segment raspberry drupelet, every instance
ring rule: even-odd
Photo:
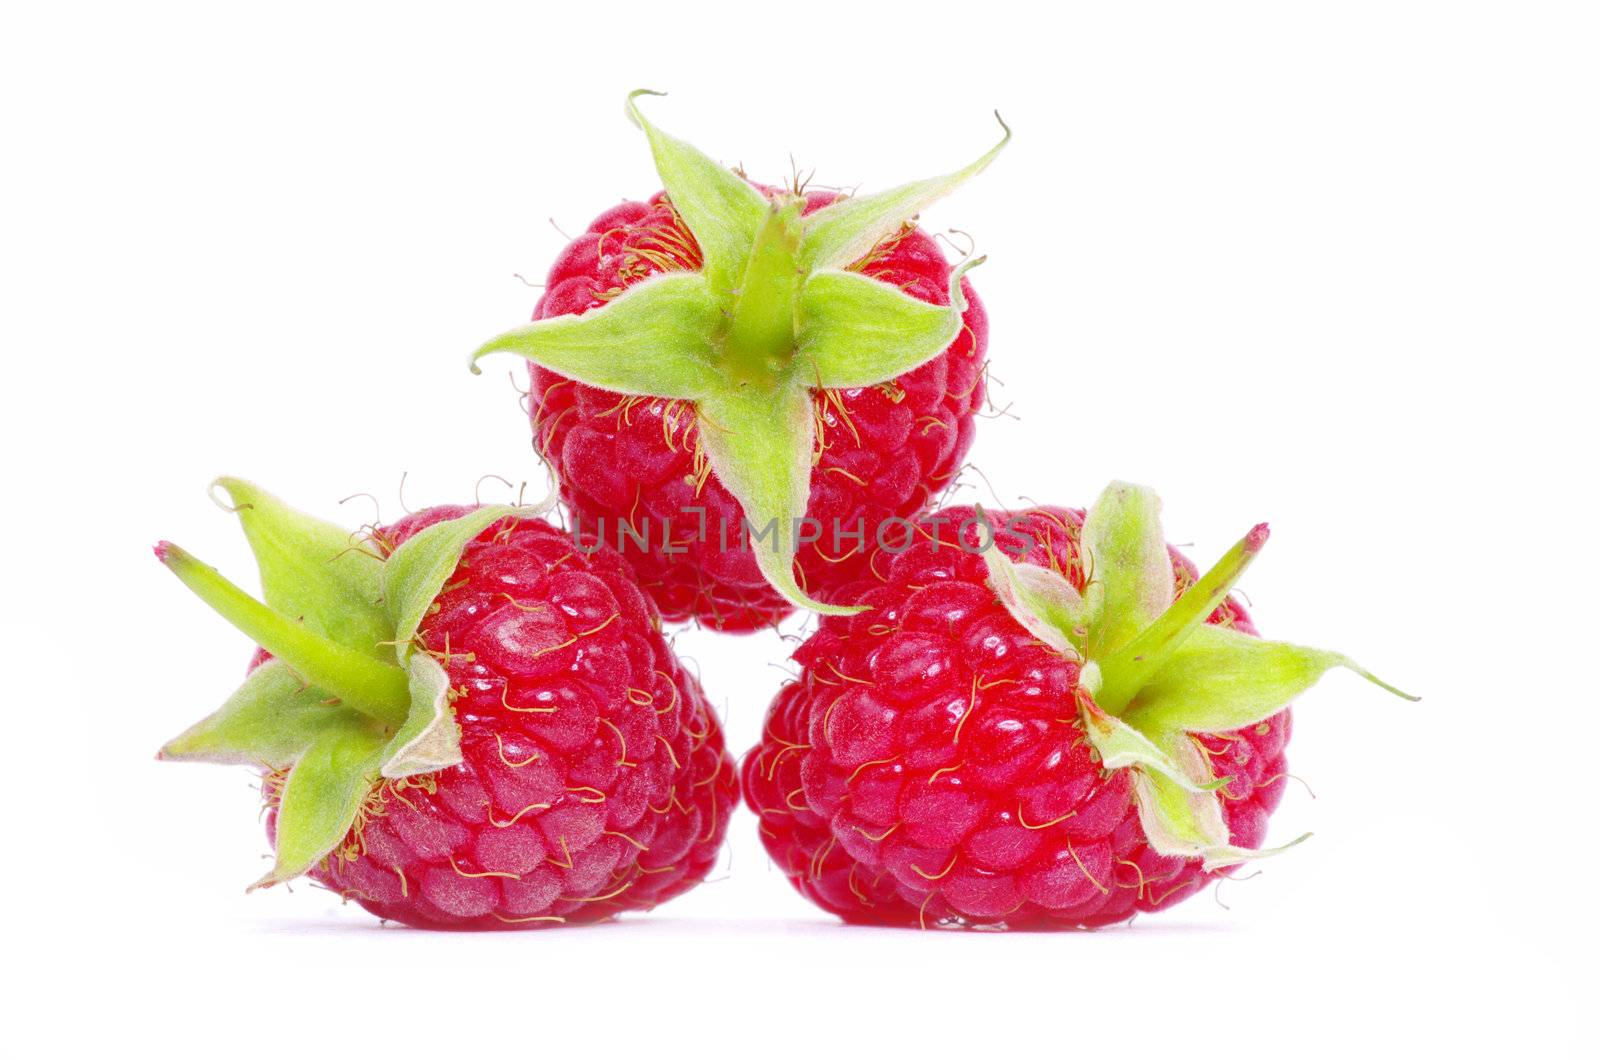
[[[743,789],[770,855],[802,894],[847,921],[915,926],[1095,927],[1175,905],[1260,848],[1287,779],[1284,751],[1291,729],[1287,699],[1344,657],[1263,641],[1228,589],[1267,537],[1261,526],[1202,580],[1189,560],[1160,540],[1153,495],[1115,485],[1093,512],[1047,507],[1003,514],[956,507],[923,518],[904,551],[874,551],[867,580],[841,592],[870,611],[828,619],[795,654],[802,675],[780,691],[769,711],[762,740],[742,764]],[[1136,642],[1141,664],[1155,659],[1157,672],[1142,685],[1126,680],[1127,646]],[[1161,668],[1158,657],[1174,641],[1185,642],[1178,661]],[[1224,671],[1220,685],[1205,683],[1212,667]],[[1131,623],[1118,610],[1139,611]]]
[[[269,831],[280,862],[264,885],[302,872],[382,918],[431,929],[533,927],[594,920],[652,907],[695,886],[714,865],[737,794],[735,771],[718,723],[695,678],[683,668],[662,636],[658,614],[617,552],[593,541],[580,542],[517,509],[438,507],[348,540],[346,557],[395,576],[377,586],[389,600],[421,598],[420,621],[403,645],[413,689],[433,674],[405,723],[378,724],[350,709],[338,718],[352,734],[342,745],[321,739],[332,728],[324,694],[307,703],[304,683],[287,660],[305,660],[304,649],[279,638],[258,658],[245,689],[279,687],[265,696],[278,730],[267,739],[225,709],[169,744],[162,757],[264,762]],[[237,480],[223,480],[261,557],[269,604],[275,595],[269,540],[286,538],[280,503]],[[315,611],[322,632],[344,635],[337,608]],[[433,732],[405,740],[412,719],[431,712]],[[341,789],[337,798],[298,800],[312,783]],[[184,578],[185,553],[167,546],[162,559]],[[294,550],[303,571],[313,547]],[[425,566],[433,572],[419,582],[407,573]]]

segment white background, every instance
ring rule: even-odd
[[[5,960],[20,984],[7,1036],[33,1049],[148,1039],[176,1056],[464,1049],[461,1055],[827,1055],[872,1049],[894,1055],[1382,1055],[1403,1050],[1557,1056],[1579,1049],[1578,1007],[1592,1005],[1594,839],[1594,366],[1600,330],[1600,34],[1590,5],[1447,3],[1096,5],[632,5],[616,3],[410,10],[403,5],[16,5],[1,22],[6,587]],[[409,505],[470,499],[482,474],[542,483],[503,360],[471,378],[464,353],[529,314],[552,254],[603,207],[657,189],[642,137],[621,116],[627,89],[671,90],[650,108],[662,126],[771,181],[814,165],[820,182],[877,188],[965,163],[993,142],[997,106],[1017,132],[1005,156],[924,222],[970,232],[991,260],[973,277],[990,309],[996,400],[1016,414],[985,422],[972,458],[1000,496],[1085,505],[1112,476],[1151,483],[1165,495],[1169,536],[1207,563],[1257,519],[1272,521],[1274,542],[1244,587],[1267,634],[1345,650],[1425,700],[1410,706],[1338,673],[1300,701],[1290,761],[1317,794],[1292,786],[1271,835],[1317,837],[1219,893],[1096,935],[994,936],[840,928],[788,890],[741,812],[718,880],[652,914],[597,928],[465,937],[388,928],[312,887],[244,896],[267,850],[246,772],[153,763],[158,744],[214,706],[239,677],[248,646],[177,587],[147,550],[168,536],[248,581],[243,537],[203,494],[215,474],[247,475],[317,513],[355,524],[369,519],[368,490],[396,517],[402,471]],[[737,752],[753,743],[788,647],[772,634],[734,641],[689,631],[677,643],[697,660]]]

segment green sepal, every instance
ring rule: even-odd
[[[724,296],[732,291],[744,273],[747,256],[768,210],[767,199],[744,179],[688,143],[663,133],[645,117],[635,102],[640,95],[665,95],[648,90],[636,90],[627,97],[627,116],[647,135],[657,171],[671,204],[695,238],[702,252],[703,271],[712,291]]]
[[[387,558],[382,571],[382,586],[396,656],[403,664],[410,657],[412,640],[446,581],[456,568],[465,547],[477,536],[500,520],[532,518],[548,511],[555,501],[552,497],[531,505],[519,506],[485,506],[460,517],[429,526],[408,539]]]
[[[1144,732],[1228,732],[1264,721],[1289,705],[1296,696],[1313,686],[1330,669],[1344,666],[1394,694],[1413,701],[1417,698],[1390,686],[1340,653],[1265,640],[1214,625],[1202,625],[1191,633],[1168,662],[1139,689],[1125,718]]]
[[[330,730],[347,728],[359,714],[330,700],[328,694],[307,684],[281,660],[273,659],[256,668],[219,709],[164,745],[156,757],[165,760],[241,764],[280,769],[291,767],[318,737]]]
[[[1134,770],[1134,791],[1145,835],[1158,854],[1187,858],[1204,857],[1208,851],[1228,846],[1229,836],[1219,797],[1212,792],[1196,791],[1193,786],[1178,783],[1165,773],[1139,768]],[[1189,737],[1179,734],[1167,737],[1162,752],[1182,774],[1192,773],[1196,780],[1211,777],[1210,769]]]
[[[1275,847],[1255,849],[1236,846],[1228,842],[1228,834],[1220,803],[1214,795],[1206,798],[1185,793],[1163,777],[1136,774],[1135,797],[1141,816],[1141,825],[1154,850],[1163,855],[1202,860],[1202,871],[1209,872],[1250,861],[1277,855],[1311,838],[1312,833],[1306,832],[1287,843]]]
[[[624,394],[693,400],[718,384],[717,348],[714,342],[724,316],[703,275],[693,272],[666,272],[634,284],[606,304],[578,315],[567,314],[535,321],[503,333],[474,351],[468,363],[476,374],[478,359],[496,352],[513,352],[542,366],[586,384]]]
[[[1309,831],[1278,847],[1255,849],[1239,847],[1229,843],[1226,825],[1216,796],[1199,796],[1186,792],[1162,776],[1135,772],[1134,791],[1142,827],[1151,846],[1158,853],[1190,860],[1201,859],[1203,871],[1209,872],[1248,861],[1272,856],[1298,845],[1311,837]],[[1221,841],[1215,839],[1220,828]]]
[[[339,846],[355,822],[361,806],[378,779],[386,736],[364,719],[350,719],[346,724],[333,726],[316,737],[288,775],[283,787],[276,825],[276,859],[273,869],[251,886],[251,890],[276,884],[303,874]]]
[[[841,388],[873,385],[914,370],[946,350],[959,334],[968,305],[960,284],[964,273],[986,260],[979,256],[951,270],[948,305],[940,306],[919,300],[890,285],[856,272],[832,269],[813,272],[800,291],[796,351],[797,369],[808,382],[820,388]]]
[[[389,651],[380,643],[387,638],[389,625],[381,604],[380,574],[381,559],[347,530],[292,509],[275,496],[246,481],[225,476],[212,482],[213,497],[220,488],[232,503],[223,507],[236,513],[256,559],[265,603],[272,609],[305,625],[308,629],[347,647],[386,661]]]
[[[995,544],[982,551],[987,566],[989,583],[1004,607],[1031,635],[1063,655],[1075,658],[1085,632],[1084,625],[1086,611],[1083,597],[1059,572],[1039,566],[1014,562]],[[979,519],[988,529],[991,543],[995,534],[982,509],[977,508]]]
[[[1165,749],[1168,759],[1192,782],[1201,780],[1201,791],[1179,782],[1166,773],[1134,767],[1134,792],[1143,831],[1156,853],[1190,860],[1200,858],[1204,872],[1275,854],[1310,838],[1309,832],[1280,847],[1258,850],[1232,846],[1219,795],[1208,789],[1212,774],[1191,738],[1180,734],[1170,738]]]
[[[867,608],[833,606],[811,599],[797,583],[793,568],[796,551],[796,522],[803,517],[808,504],[815,428],[812,395],[804,386],[788,386],[771,393],[738,392],[706,398],[699,405],[699,440],[712,469],[740,505],[751,528],[749,543],[760,569],[772,587],[793,604],[827,615],[852,615]]]
[[[803,271],[843,267],[863,257],[883,238],[893,233],[923,210],[950,193],[986,168],[1009,142],[1012,132],[995,113],[1005,134],[998,144],[974,162],[950,174],[911,182],[881,193],[842,199],[814,212],[806,220],[806,234],[801,246],[799,263]]]
[[[1104,490],[1085,518],[1080,539],[1086,574],[1085,600],[1090,631],[1083,647],[1090,659],[1101,659],[1129,641],[1164,612],[1174,600],[1173,571],[1160,522],[1160,500],[1151,489],[1129,483],[1113,482]]]
[[[338,697],[342,703],[382,722],[399,724],[410,704],[405,675],[400,668],[332,640],[257,601],[210,566],[175,545],[164,541],[156,548],[158,558],[184,585],[255,643],[283,661],[308,682]]]
[[[1112,716],[1084,709],[1080,713],[1085,733],[1101,759],[1102,766],[1107,769],[1134,768],[1142,772],[1160,775],[1168,782],[1191,794],[1203,794],[1216,791],[1225,786],[1227,782],[1193,777],[1176,761],[1147,736],[1132,725]]]
[[[1307,831],[1288,842],[1274,847],[1254,848],[1239,847],[1229,844],[1210,848],[1201,853],[1202,868],[1206,873],[1251,861],[1273,857],[1299,845],[1312,838],[1313,833]]]
[[[218,710],[163,746],[157,757],[162,760],[241,764],[277,769],[292,768],[316,740],[327,732],[346,729],[362,720],[360,714],[331,700],[325,692],[304,683],[282,660],[272,659],[257,667]],[[434,771],[460,763],[459,728],[450,707],[448,677],[439,663],[426,653],[413,653],[407,667],[413,704],[406,720],[385,743],[379,755],[381,775],[393,778]]]
[[[424,652],[413,652],[407,664],[412,704],[407,720],[383,748],[380,758],[382,777],[396,778],[432,772],[458,764],[463,760],[460,745],[460,730],[450,706],[450,689],[447,673],[432,656]]]

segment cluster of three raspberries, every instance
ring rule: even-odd
[[[1090,509],[929,510],[968,450],[983,395],[987,318],[963,274],[981,258],[952,269],[914,216],[989,164],[1005,141],[961,171],[869,196],[759,186],[650,124],[630,97],[629,113],[647,136],[665,191],[606,211],[556,260],[533,322],[482,347],[527,357],[535,446],[557,472],[571,530],[543,521],[544,507],[437,507],[355,534],[300,513],[246,481],[218,480],[259,561],[261,601],[167,542],[156,555],[186,585],[261,647],[245,681],[219,710],[163,747],[162,758],[246,763],[262,770],[275,863],[260,887],[307,875],[383,917],[419,926],[472,928],[569,924],[652,907],[695,886],[712,867],[742,787],[768,850],[802,894],[848,921],[915,925],[1094,926],[1174,904],[1261,850],[1268,816],[1284,791],[1290,700],[1347,657],[1260,638],[1230,590],[1267,539],[1258,525],[1204,575],[1164,541],[1152,492],[1113,483]],[[662,635],[663,619],[737,632],[770,626],[798,606],[822,613],[821,627],[795,654],[803,674],[776,694],[760,744],[736,767],[701,688]]]

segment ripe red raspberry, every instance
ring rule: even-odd
[[[622,550],[668,621],[695,619],[718,631],[745,631],[774,624],[793,607],[767,584],[751,551],[723,544],[722,526],[735,543],[742,508],[701,457],[694,411],[679,400],[631,397],[590,387],[531,363],[529,405],[536,447],[554,468],[573,519]],[[968,303],[960,333],[942,354],[887,383],[814,393],[818,437],[806,515],[821,526],[821,536],[798,550],[800,584],[817,593],[861,578],[867,548],[850,532],[863,527],[866,544],[885,520],[916,514],[953,478],[974,438],[974,415],[983,404],[987,317],[970,284],[960,281]],[[534,315],[535,320],[598,309],[618,292],[658,272],[700,268],[698,247],[662,192],[643,203],[630,201],[603,213],[557,257]],[[947,305],[950,268],[932,237],[907,224],[853,268],[932,305]],[[684,551],[675,555],[661,551],[659,529],[670,524]],[[832,193],[806,193],[805,215],[835,200]],[[652,548],[642,548],[619,527],[652,533]],[[707,532],[700,535],[697,508],[704,509]]]
[[[859,577],[867,548],[882,522],[921,511],[956,472],[973,438],[973,414],[983,401],[987,318],[963,275],[979,258],[952,270],[934,241],[911,222],[916,213],[989,164],[999,147],[959,172],[874,195],[849,197],[756,185],[651,126],[630,102],[630,110],[649,138],[665,192],[606,210],[553,263],[532,323],[491,341],[473,355],[511,351],[532,360],[529,400],[535,447],[555,469],[573,519],[623,551],[668,620],[693,619],[722,631],[744,631],[772,624],[798,604],[827,612],[817,598]]]
[[[1097,926],[1177,904],[1263,844],[1268,816],[1282,798],[1290,717],[1286,700],[1344,658],[1259,640],[1248,615],[1226,592],[1266,538],[1261,526],[1202,581],[1187,559],[1161,542],[1152,496],[1133,491],[1146,510],[1131,517],[1112,489],[1092,513],[1056,507],[990,515],[959,507],[928,516],[904,552],[876,551],[870,559],[871,580],[844,592],[871,611],[829,619],[794,655],[804,671],[774,699],[761,743],[743,762],[743,788],[770,854],[803,895],[848,921],[914,925]],[[1139,639],[1140,662],[1157,657],[1147,646],[1163,638],[1184,643],[1178,664],[1161,668],[1124,703],[1123,648]],[[1118,615],[1143,600],[1160,602],[1130,624]],[[1005,555],[982,553],[987,518]],[[1223,686],[1207,685],[1213,662],[1223,664]],[[1188,771],[1189,792],[1169,782]],[[1160,799],[1175,792],[1178,804],[1162,809]],[[1199,624],[1218,632],[1195,637]]]
[[[661,634],[658,616],[623,561],[612,549],[572,538],[515,510],[442,507],[419,512],[354,542],[352,556],[376,570],[427,559],[441,585],[427,598],[408,649],[418,666],[438,674],[447,736],[455,748],[407,771],[332,770],[348,781],[346,801],[318,809],[354,814],[342,828],[324,829],[311,859],[287,849],[279,827],[300,770],[318,754],[315,744],[287,763],[257,735],[250,749],[273,767],[266,775],[269,832],[278,848],[279,868],[264,883],[278,882],[298,869],[381,917],[424,927],[491,928],[596,920],[632,909],[648,909],[695,886],[715,862],[737,788],[719,726],[696,680],[681,666]],[[259,541],[283,536],[277,502],[242,483],[226,482],[262,560],[269,600],[275,588],[271,565]],[[239,758],[247,735],[212,718],[166,747],[164,758]],[[304,810],[296,819],[295,851],[306,847]],[[183,577],[181,553],[166,547],[162,557]],[[273,651],[279,667],[296,653],[291,644]],[[458,538],[434,546],[419,536],[429,532]],[[385,582],[385,595],[407,596],[407,585]],[[294,708],[281,700],[271,706],[281,721]],[[330,636],[335,614],[324,609],[320,623]],[[271,664],[262,664],[250,679],[259,683]]]

